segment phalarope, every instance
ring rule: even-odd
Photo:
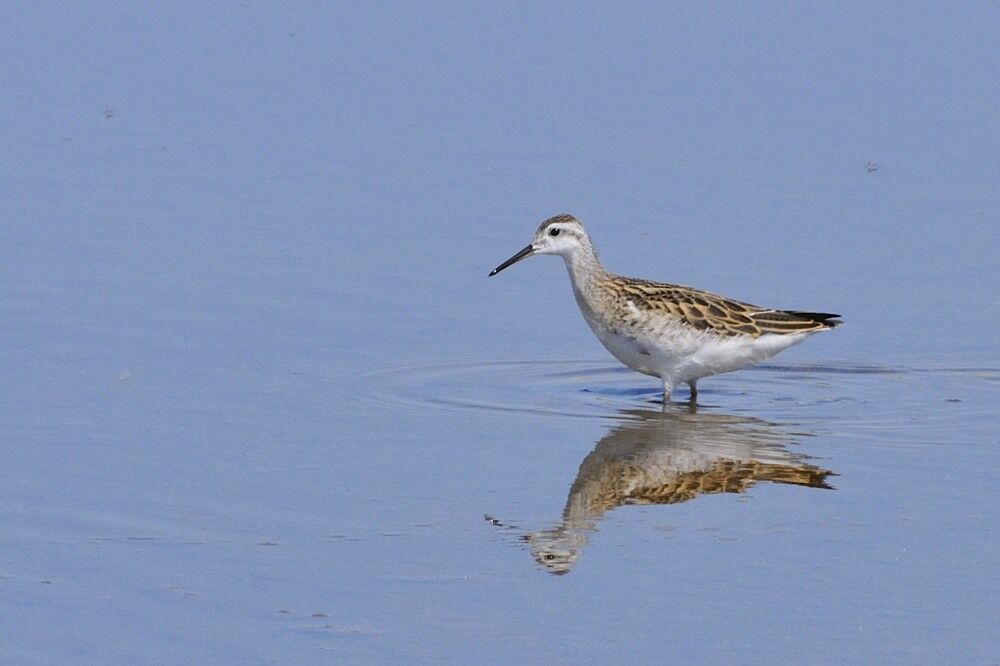
[[[697,380],[703,377],[744,368],[768,358],[818,332],[828,330],[842,323],[836,314],[783,310],[761,307],[689,287],[620,276],[610,273],[603,267],[581,222],[571,215],[558,215],[544,221],[538,228],[531,243],[491,271],[490,277],[528,257],[538,254],[555,254],[562,257],[567,267],[577,303],[587,324],[611,354],[628,367],[641,373],[657,377],[662,381],[664,405],[677,385],[688,383],[692,405],[697,401]]]

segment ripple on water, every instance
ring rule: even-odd
[[[743,371],[708,378],[699,384],[699,411],[722,411],[809,425],[811,429],[878,434],[880,439],[909,443],[938,442],[942,431],[977,418],[996,418],[996,395],[1000,382],[1000,370],[989,368],[914,368],[848,364],[762,364]],[[537,417],[619,419],[622,411],[660,403],[659,383],[610,362],[571,361],[436,364],[379,370],[366,376],[364,399],[381,405],[418,410],[435,409],[517,413]],[[675,393],[676,408],[682,407],[687,393],[682,389]]]

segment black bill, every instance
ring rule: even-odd
[[[523,259],[532,255],[534,251],[532,245],[529,245],[524,248],[494,269],[489,274],[491,277],[503,270]]]

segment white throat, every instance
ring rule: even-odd
[[[593,283],[598,279],[607,275],[607,273],[596,254],[591,244],[587,242],[562,255],[568,271],[575,293],[589,293],[592,289]]]

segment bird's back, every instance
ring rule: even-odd
[[[602,286],[606,297],[620,312],[631,312],[635,316],[647,318],[665,317],[676,320],[680,324],[701,331],[711,332],[721,336],[749,336],[755,338],[766,334],[785,335],[816,332],[832,328],[842,323],[836,314],[772,309],[758,306],[687,286],[610,275]]]

